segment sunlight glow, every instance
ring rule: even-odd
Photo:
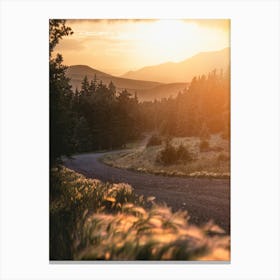
[[[159,20],[90,20],[86,21],[80,20],[73,20],[68,22],[75,34],[64,39],[57,49],[61,52],[67,65],[80,64],[84,64],[109,73],[115,75],[121,75],[128,71],[138,69],[146,66],[164,63],[169,61],[178,62],[186,59],[200,52],[219,50],[229,46],[229,28],[225,24],[226,20],[221,21],[217,20],[192,20],[170,19],[163,19]]]

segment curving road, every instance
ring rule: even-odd
[[[187,210],[191,217],[190,221],[196,224],[203,224],[211,219],[225,230],[229,235],[230,231],[230,179],[217,179],[195,178],[169,177],[157,175],[147,174],[131,171],[108,166],[97,160],[106,153],[92,153],[73,156],[72,159],[65,159],[63,164],[67,167],[90,178],[96,178],[106,182],[111,182],[118,183],[122,182],[129,183],[135,189],[136,193],[148,196],[155,196],[157,202],[164,202],[174,210],[182,209]]]

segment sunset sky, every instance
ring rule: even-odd
[[[74,34],[63,39],[55,50],[63,55],[65,65],[83,64],[102,71],[115,75],[121,75],[131,70],[136,70],[145,66],[154,65],[170,61],[175,62],[181,61],[200,52],[205,51],[219,50],[229,46],[230,20],[181,20],[177,19],[171,20],[159,20],[68,20],[67,25],[71,27],[74,32]]]

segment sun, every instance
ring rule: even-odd
[[[170,19],[162,19],[164,20],[159,20],[151,24],[142,30],[142,46],[147,52],[151,54],[159,60],[165,61],[167,60],[174,61],[178,61],[186,56],[186,45],[192,45],[192,41],[188,42],[189,38],[194,37],[197,30],[197,26],[191,23],[189,24],[184,23],[182,20]]]

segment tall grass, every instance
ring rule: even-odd
[[[131,186],[124,184],[105,184],[97,180],[88,179],[64,167],[51,169],[50,208],[50,260],[57,260],[228,260],[230,253],[230,242],[229,237],[225,235],[222,229],[212,223],[199,227],[189,224],[187,212],[180,212],[173,213],[167,206],[154,204],[153,197],[144,198],[135,194]]]

